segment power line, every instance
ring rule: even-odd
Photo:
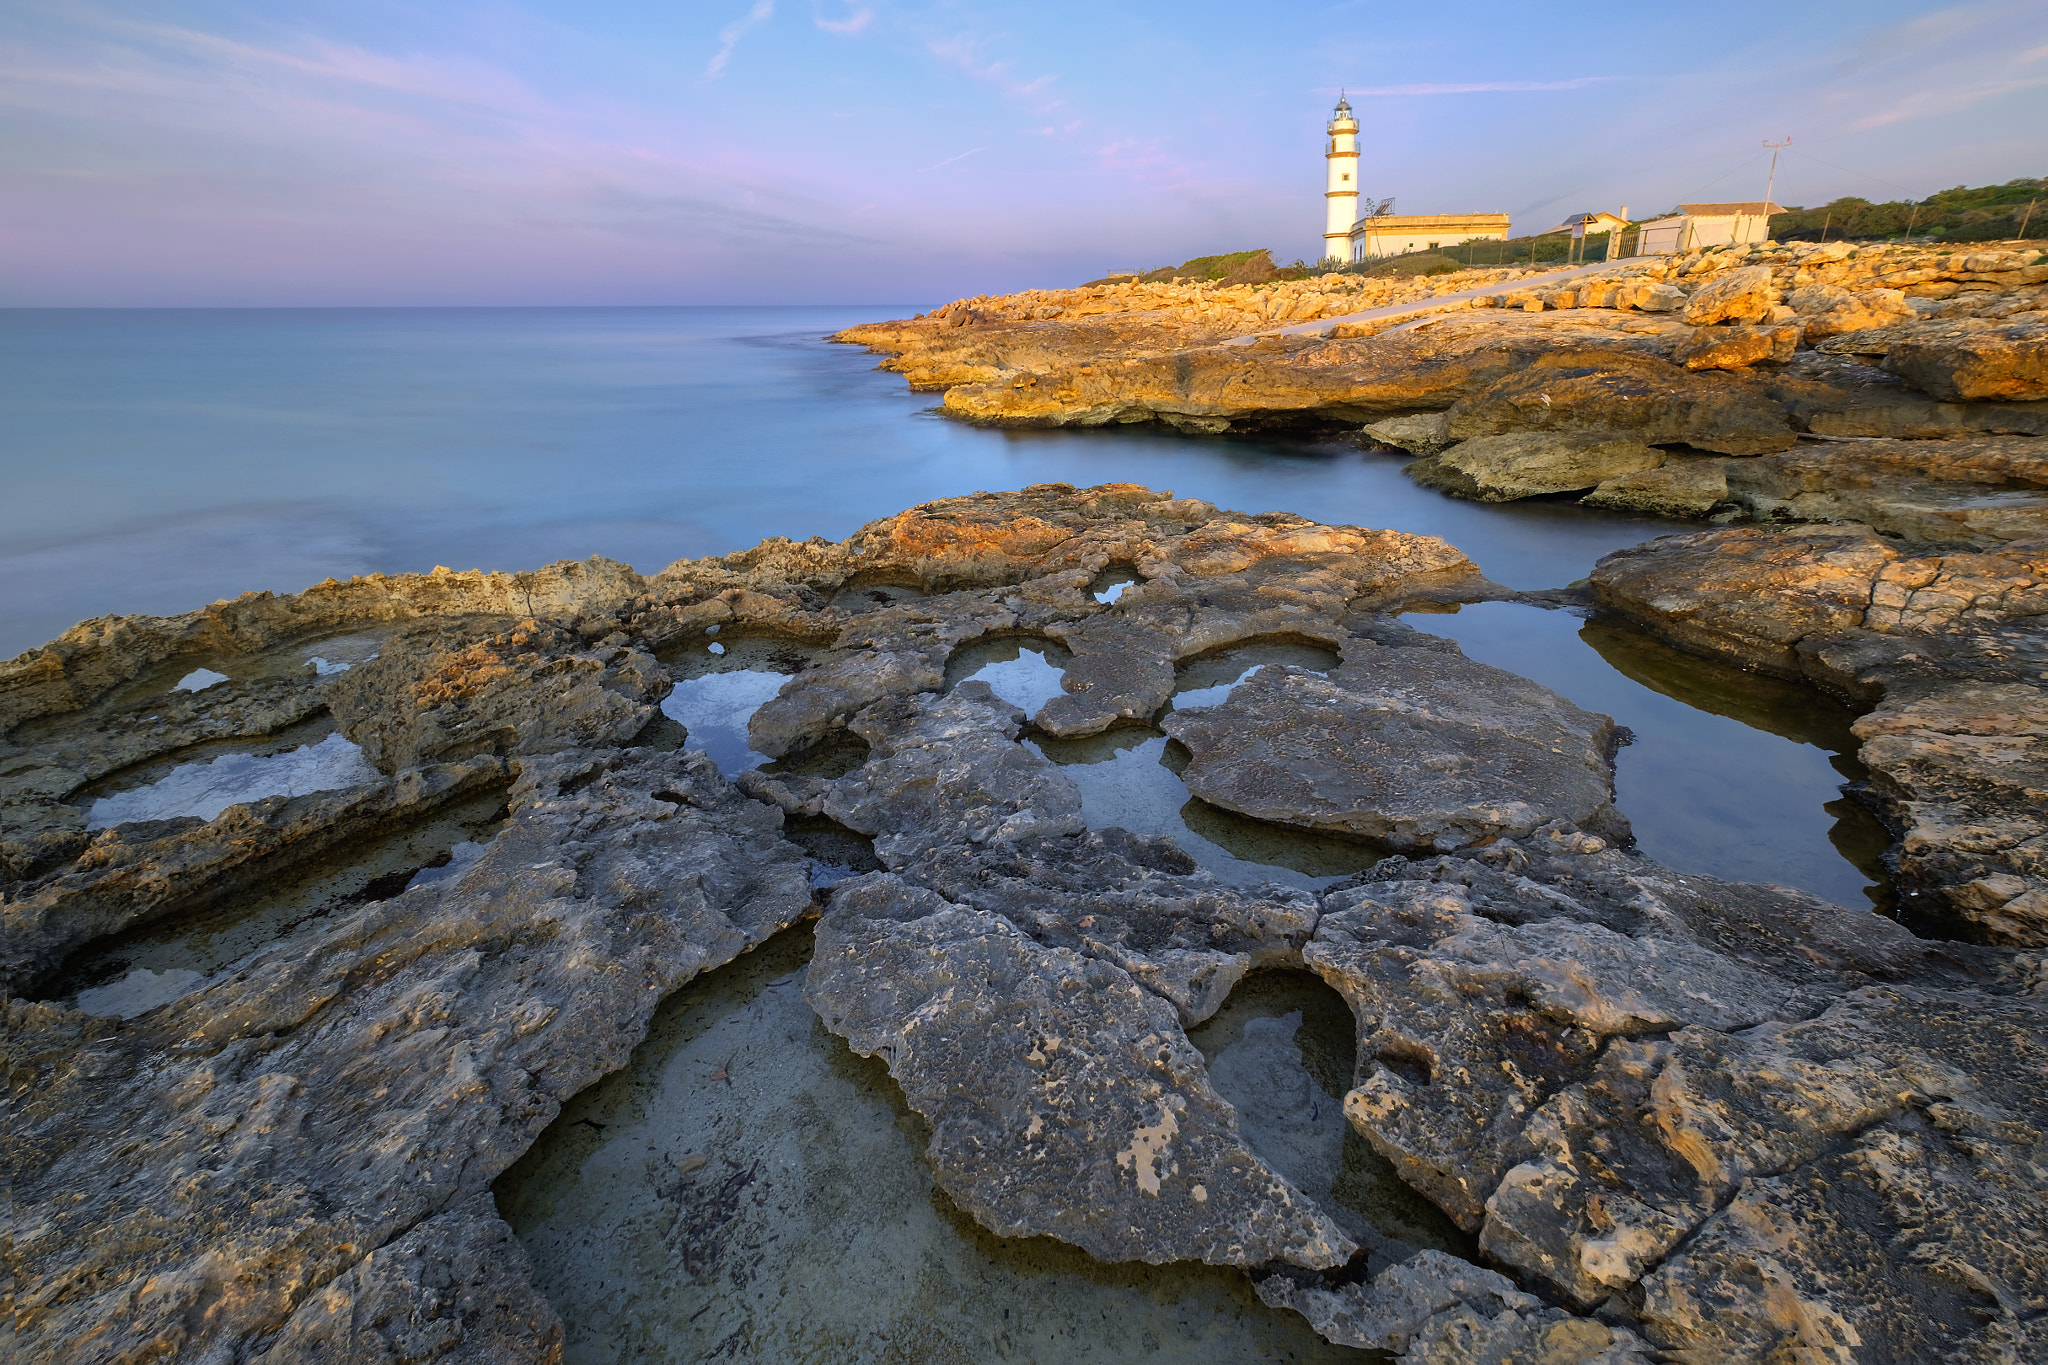
[[[1775,143],[1765,140],[1762,145],[1772,150],[1771,170],[1767,183],[1767,191],[1764,201],[1765,207],[1764,211],[1768,219],[1775,182],[1775,174],[1780,152],[1792,145],[1793,139],[1788,135],[1783,141]]]
[[[1843,167],[1814,156],[1810,152],[1802,151],[1800,157],[1813,160],[1822,165],[1864,179],[1877,182],[1905,192],[1909,197],[1908,202],[1916,202],[1912,197],[1913,191],[1909,188],[1876,176],[1852,169]]]
[[[1705,192],[1761,158],[1761,151],[1751,153],[1718,177],[1695,190],[1694,195],[1697,203],[1697,196],[1705,195]]]

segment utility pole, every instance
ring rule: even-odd
[[[1774,150],[1769,174],[1763,212],[1765,237],[1770,237],[1769,220],[1774,188],[1776,166],[1780,152],[1792,144],[1793,139],[1789,136],[1777,144],[1765,139],[1762,145]]]
[[[2024,241],[2026,228],[2038,199],[2031,200],[2020,225],[2019,234],[2019,239]]]

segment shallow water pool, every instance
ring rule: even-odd
[[[1844,905],[1889,908],[1894,902],[1882,856],[1890,838],[1873,813],[1842,788],[1867,776],[1855,757],[1854,710],[1801,683],[1751,673],[1675,650],[1619,619],[1510,603],[1469,604],[1448,613],[1409,614],[1408,625],[1457,640],[1467,656],[1540,682],[1587,709],[1604,712],[1635,733],[1616,761],[1617,804],[1632,826],[1641,852],[1677,870],[1735,881],[1777,882],[1812,892]]]
[[[1218,1267],[1107,1265],[1050,1238],[1000,1239],[971,1222],[935,1184],[923,1156],[928,1133],[878,1060],[860,1058],[821,1025],[801,996],[812,931],[801,925],[665,1001],[629,1066],[574,1097],[529,1153],[494,1184],[499,1208],[530,1254],[537,1283],[563,1317],[569,1365],[720,1360],[791,1362],[1074,1362],[1348,1361],[1374,1357],[1323,1343],[1298,1316],[1265,1308],[1244,1273]]]
[[[213,759],[179,764],[153,782],[97,797],[87,809],[87,828],[101,829],[124,823],[185,817],[211,821],[230,806],[273,796],[294,796],[383,782],[385,777],[367,762],[360,748],[336,732],[316,742],[271,754],[227,753]]]

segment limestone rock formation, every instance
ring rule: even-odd
[[[1079,792],[1046,761],[1014,742],[1024,719],[1017,708],[995,697],[984,682],[967,682],[941,700],[923,696],[878,701],[857,714],[849,729],[869,741],[869,760],[847,776],[828,782],[747,774],[742,788],[802,815],[824,815],[872,839],[885,866],[900,867],[944,846],[1012,841],[1031,835],[1077,834],[1082,830]]]
[[[1544,356],[1456,403],[1449,411],[1450,434],[1460,440],[1514,431],[1592,431],[1632,437],[1648,445],[1683,444],[1697,450],[1734,455],[1758,455],[1791,448],[1796,438],[1788,415],[1760,384],[1744,376],[1695,373],[1658,359],[1567,352]]]
[[[1073,950],[1040,946],[1002,916],[965,909],[883,874],[840,886],[822,923],[805,993],[827,1025],[866,1055],[882,1054],[909,1101],[932,1126],[931,1160],[940,1185],[980,1221],[1006,1236],[1054,1234],[1108,1260],[1193,1260],[1255,1266],[1280,1259],[1314,1269],[1341,1264],[1357,1249],[1342,1231],[1251,1151],[1237,1134],[1234,1111],[1207,1084],[1200,1055],[1182,1035],[1173,1008],[1113,966]]]
[[[1705,326],[1718,323],[1754,323],[1766,319],[1780,299],[1770,268],[1761,265],[1740,267],[1717,274],[1689,298],[1683,310],[1684,321],[1695,326]]]
[[[1517,1289],[1508,1278],[1437,1251],[1424,1251],[1385,1271],[1366,1284],[1347,1284],[1333,1288],[1299,1284],[1282,1274],[1259,1281],[1259,1292],[1265,1303],[1301,1312],[1322,1336],[1340,1345],[1394,1352],[1400,1359],[1513,1361],[1544,1365],[1645,1365],[1655,1357],[1631,1331],[1571,1315]]]
[[[1594,488],[1610,480],[1661,466],[1667,455],[1628,434],[1586,431],[1526,432],[1470,438],[1408,467],[1408,475],[1420,483],[1475,500],[1497,502]]]
[[[1809,526],[1782,532],[1734,529],[1667,538],[1603,559],[1590,580],[1596,598],[1685,649],[1789,676],[1801,676],[1877,706],[1856,723],[1873,795],[1906,832],[1897,854],[1901,882],[1928,914],[1947,913],[2002,942],[2048,944],[2048,924],[2039,913],[2048,884],[2048,751],[2044,751],[2044,697],[2048,697],[2048,540],[2014,540],[1981,552],[1912,551],[1860,527]]]
[[[2048,534],[2048,443],[2031,437],[1967,436],[1944,439],[1876,439],[1805,445],[1782,454],[1744,460],[1700,458],[1667,459],[1661,467],[1608,478],[1583,500],[1589,504],[1677,517],[1784,523],[1832,522],[1859,525],[1911,541],[1966,544],[1984,548]]]
[[[1644,513],[1676,519],[1701,519],[1728,502],[1730,461],[1707,457],[1689,458],[1668,458],[1657,467],[1622,474],[1606,479],[1580,500],[1586,505],[1631,513]],[[1750,462],[1738,468],[1749,469]]]
[[[1193,755],[1182,777],[1191,792],[1216,805],[1257,818],[1350,834],[1399,848],[1448,851],[1504,836],[1517,837],[1558,818],[1625,840],[1628,826],[1612,809],[1612,752],[1621,739],[1608,717],[1584,712],[1547,689],[1485,665],[1429,650],[1389,648],[1364,652],[1325,678],[1294,668],[1263,668],[1215,707],[1178,710],[1162,726]]]
[[[473,631],[432,625],[400,632],[383,641],[379,657],[350,669],[328,690],[327,703],[343,730],[378,768],[392,772],[481,753],[549,752],[567,748],[604,747],[627,742],[649,723],[671,683],[650,654],[617,646],[589,649],[575,631],[530,619],[503,633],[473,640]]]
[[[1611,723],[1389,621],[1406,604],[1503,596],[1439,540],[1218,509],[1128,485],[1051,486],[928,503],[835,542],[782,540],[641,576],[602,560],[526,574],[368,578],[166,618],[107,618],[0,667],[11,842],[1,905],[13,1095],[4,1172],[12,1201],[13,1346],[24,1359],[551,1361],[563,1339],[488,1191],[575,1093],[626,1061],[675,987],[822,910],[806,995],[827,1025],[882,1060],[929,1127],[932,1176],[965,1213],[999,1234],[1050,1234],[1106,1259],[1239,1265],[1332,1340],[1432,1360],[2020,1360],[2040,1351],[2041,1130],[2048,1129],[2044,712],[2048,545],[1979,520],[1980,549],[1894,541],[1863,527],[1728,528],[1661,540],[1602,562],[1593,596],[1693,650],[1817,681],[1874,705],[1859,724],[1874,797],[1899,822],[1900,922],[1784,889],[1677,874],[1629,851],[1610,788]],[[1476,1238],[1493,1269],[1430,1252],[1360,1276],[1366,1212],[1339,1219],[1262,1155],[1187,1038],[1249,971],[1305,966],[1342,995],[1358,1026],[1346,1121],[1399,1175]],[[1188,747],[1193,791],[1280,824],[1383,830],[1413,850],[1318,891],[1220,882],[1171,840],[1085,826],[1075,785],[1020,734],[1085,734],[1161,717],[1181,670],[1275,641],[1336,656],[1327,674],[1269,664],[1215,705],[1162,717]],[[98,1018],[44,995],[65,957],[131,925],[231,907],[236,894],[503,787],[510,813],[478,857],[331,908],[129,1018]],[[334,724],[379,760],[373,780],[86,833],[86,802],[223,745],[294,745]],[[717,627],[725,639],[773,638],[804,662],[750,730],[780,758],[734,784],[647,719],[670,679],[656,659]],[[1062,691],[1030,717],[951,665],[963,646],[1020,636],[1065,647]],[[871,838],[881,870],[815,887],[788,817]],[[1995,493],[2034,467],[2018,437],[1950,449],[1944,469]],[[1446,363],[1483,395],[1512,367],[1469,346]],[[1756,458],[1686,459],[1738,498]],[[1113,603],[1088,590],[1110,570],[1136,581]],[[228,681],[177,692],[196,668]],[[1854,262],[1807,252],[1812,274]]]
[[[525,758],[509,827],[461,878],[412,890],[246,959],[205,989],[120,1027],[48,1004],[8,1003],[8,1025],[20,1078],[8,1172],[17,1211],[35,1211],[15,1231],[15,1344],[30,1359],[219,1355],[272,1339],[313,1349],[394,1323],[399,1358],[486,1357],[495,1338],[509,1359],[543,1359],[554,1324],[524,1284],[523,1256],[487,1210],[488,1183],[536,1137],[564,1098],[624,1061],[657,1002],[678,983],[760,941],[811,907],[805,859],[778,836],[779,813],[738,796],[705,759],[635,750]],[[518,1315],[464,1322],[462,1298]]]
[[[1407,1178],[1477,1229],[1486,1252],[1578,1305],[1630,1324],[1661,1351],[1738,1361],[1862,1342],[1874,1360],[1924,1359],[1936,1341],[1989,1353],[2029,1333],[2044,1281],[2018,1248],[2016,1229],[2040,1226],[2040,1184],[2017,1174],[2048,1099],[2031,1056],[2041,1047],[2042,1002],[2025,983],[2000,976],[1994,955],[1915,940],[1897,925],[1783,890],[1680,877],[1558,829],[1469,858],[1381,866],[1354,889],[1331,891],[1305,958],[1349,999],[1360,1023],[1360,1080],[1346,1111]],[[1289,1294],[1312,1319],[1347,1326],[1389,1316],[1374,1286]],[[1989,1054],[2002,1050],[2016,1063],[1987,1085]],[[1978,1200],[1988,1212],[1980,1225],[1960,1213]]]
[[[1795,311],[1806,316],[1801,330],[1808,341],[1816,343],[1827,340],[1887,328],[1911,319],[1915,316],[1902,291],[1889,289],[1868,289],[1855,292],[1823,285],[1797,291],[1789,302]]]
[[[1363,435],[1378,443],[1422,455],[1432,454],[1451,443],[1447,417],[1441,413],[1426,413],[1410,416],[1388,418],[1365,426],[1362,430]]]
[[[915,386],[946,390],[943,411],[966,420],[1022,426],[1156,422],[1196,435],[1279,426],[1326,432],[1352,426],[1361,440],[1427,457],[1411,472],[1453,492],[1497,499],[1593,487],[1559,481],[1561,439],[1634,440],[1677,461],[1704,454],[1749,457],[1791,452],[1801,437],[1942,440],[1989,434],[2048,437],[2043,341],[2048,322],[2048,267],[2038,250],[1757,243],[1630,260],[1570,279],[1482,268],[1418,282],[1337,275],[1216,287],[1193,281],[1124,283],[960,301],[925,318],[848,329],[839,339],[880,350]],[[1842,500],[1894,506],[1897,534],[1925,538],[1937,522],[1969,539],[2014,538],[2040,518],[2032,502],[1984,494],[1982,480],[1900,470],[1886,497]],[[1607,471],[1593,505],[1686,518],[1718,514],[1862,519],[1852,508],[1802,513],[1746,509],[1754,499],[1713,496],[1715,474],[1700,466],[1661,475],[1647,465]],[[1802,493],[1826,492],[1827,473],[1804,461]],[[1525,441],[1450,453],[1461,442],[1513,435]]]
[[[1954,331],[1945,336],[1910,336],[1887,350],[1884,366],[1938,400],[2048,400],[2048,324],[2037,322]]]
[[[454,800],[508,781],[504,765],[491,757],[409,770],[390,783],[296,796],[272,796],[232,807],[210,822],[190,817],[118,825],[99,834],[82,855],[61,871],[17,888],[0,909],[6,933],[0,944],[0,966],[7,988],[26,991],[57,970],[68,953],[90,941],[237,894],[286,867],[321,855],[374,832],[422,819]]]
[[[1762,362],[1783,363],[1792,359],[1802,336],[1802,329],[1795,325],[1703,327],[1674,350],[1673,358],[1690,370],[1740,370]]]
[[[1509,1173],[1489,1202],[1484,1244],[1586,1303],[1642,1278],[1646,1321],[1660,1341],[1681,1350],[1748,1358],[1785,1340],[1789,1305],[1806,1321],[1806,1343],[1862,1347],[1878,1359],[1913,1359],[1941,1351],[1946,1314],[1930,1301],[1975,1296],[1997,1317],[2041,1300],[2048,1286],[2022,1245],[2048,1209],[2020,1170],[2032,1145],[2020,1132],[2041,1111],[2038,1087],[2006,1078],[2033,1072],[2043,1058],[2040,1002],[1981,996],[1965,1001],[1903,989],[1864,988],[1814,1018],[1734,1033],[1687,1027],[1660,1041],[1617,1042],[1584,1080],[1550,1099],[1526,1132],[1538,1154]],[[1885,1224],[1911,1230],[1909,1247],[1872,1235]],[[1801,1229],[1796,1242],[1770,1230],[1773,1222]]]

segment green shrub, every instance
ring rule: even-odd
[[[1964,242],[1997,240],[2017,237],[2023,225],[2030,236],[2048,235],[2048,179],[2019,178],[2000,185],[1971,188],[1960,186],[1933,194],[1921,200],[1877,203],[1849,195],[1817,208],[1793,208],[1770,218],[1770,234],[1779,241],[1853,240],[1869,241],[1906,237]]]

